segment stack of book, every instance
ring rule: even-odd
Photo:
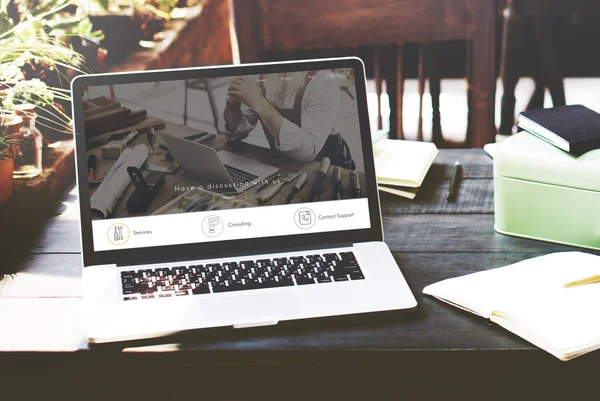
[[[518,126],[529,133],[575,156],[581,155],[591,150],[600,148],[600,114],[581,105],[570,105],[544,109],[527,111],[519,114]]]
[[[414,199],[418,191],[438,152],[436,146],[432,143],[399,140],[381,139],[374,146],[375,163],[378,186],[378,190],[410,199]]]

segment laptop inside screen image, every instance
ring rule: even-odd
[[[371,227],[367,187],[354,72],[353,68],[344,68],[179,80],[158,81],[84,87],[83,104],[83,134],[86,139],[93,245],[94,251],[108,251],[173,245],[367,229]],[[137,124],[122,127],[122,122],[135,122],[139,115],[145,116]]]

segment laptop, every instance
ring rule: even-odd
[[[345,58],[208,67],[80,76],[72,81],[73,109],[83,264],[84,332],[90,342],[97,343],[153,338],[190,330],[218,327],[243,328],[274,325],[284,321],[415,308],[417,303],[390,250],[384,241],[368,115],[364,66],[359,58]],[[281,147],[272,152],[285,152],[296,161],[286,166],[309,172],[307,182],[290,203],[276,200],[260,205],[248,198],[242,207],[214,208],[185,212],[128,215],[119,205],[124,199],[118,199],[105,218],[92,217],[88,172],[83,93],[108,94],[108,87],[129,102],[147,107],[148,115],[159,114],[158,106],[163,107],[161,118],[178,118],[183,111],[176,107],[186,79],[260,76],[267,83],[277,81],[300,82],[299,86],[278,82],[263,96],[271,103],[270,94],[289,94],[278,98],[302,109],[300,124],[293,124],[293,113],[282,113],[280,136]],[[340,133],[352,155],[356,171],[328,169],[310,156],[321,151],[304,144],[321,143],[330,132]],[[135,157],[125,158],[141,165],[148,152],[139,144],[131,151]],[[242,104],[244,123],[250,135],[257,120]],[[223,92],[215,94],[221,117],[228,103]],[[307,191],[322,191],[318,201],[308,202]],[[159,210],[184,203],[186,195],[181,195]],[[211,109],[197,104],[194,110],[210,115]],[[171,176],[160,190],[174,190]],[[281,189],[291,194],[293,183],[288,183]],[[335,177],[340,170],[342,179],[341,190]],[[335,121],[355,121],[341,126]],[[310,74],[312,80],[305,84],[303,79]],[[304,92],[294,99],[294,90]],[[339,196],[332,196],[333,187]]]
[[[164,142],[170,153],[178,164],[186,173],[190,173],[207,178],[213,182],[222,184],[227,188],[237,192],[242,192],[277,173],[279,169],[261,162],[240,156],[225,150],[217,151],[213,148],[190,140],[185,138],[170,134],[166,131],[157,131],[158,134]]]

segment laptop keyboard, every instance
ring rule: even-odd
[[[258,176],[233,167],[228,165],[224,165],[224,166],[232,181],[234,183],[238,185],[245,184],[249,183],[258,179],[260,177]]]
[[[225,292],[282,287],[300,285],[321,285],[330,283],[365,279],[353,252],[332,253],[264,259],[196,265],[133,270],[121,272],[121,276],[123,300],[130,300],[163,298]]]

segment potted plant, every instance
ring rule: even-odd
[[[20,15],[26,14],[26,17],[19,17],[18,13],[10,12],[11,0],[0,0],[0,113],[8,114],[16,104],[32,103],[44,111],[39,113],[38,122],[41,127],[49,127],[71,134],[71,120],[65,108],[70,100],[66,70],[82,74],[83,57],[59,39],[64,35],[64,29],[76,21],[64,22],[61,13],[74,4],[69,0],[47,0],[27,11],[22,11]]]
[[[6,202],[10,196],[12,192],[14,161],[15,146],[17,143],[16,137],[22,124],[22,118],[11,114],[5,114],[0,116],[0,206]]]

